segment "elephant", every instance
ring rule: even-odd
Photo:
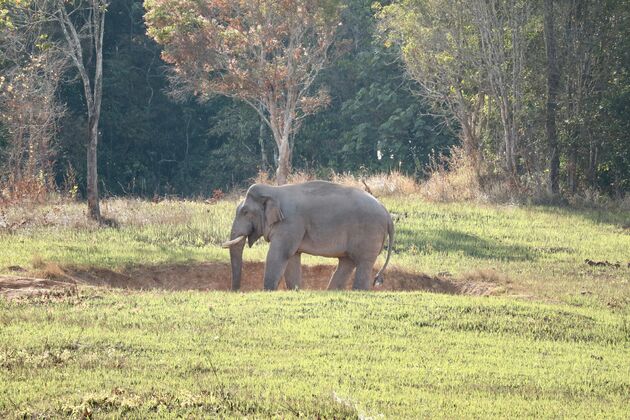
[[[338,265],[329,282],[328,290],[344,289],[354,269],[356,268],[353,290],[367,290],[370,286],[370,278],[375,261],[382,250],[387,236],[389,240],[386,261],[374,279],[374,285],[382,284],[384,271],[390,259],[394,241],[394,226],[390,214],[376,198],[362,190],[325,181],[311,181],[297,184],[278,186],[255,184],[248,189],[245,198],[237,207],[231,230],[230,239],[222,245],[230,250],[232,276],[232,290],[240,289],[243,251],[246,239],[250,247],[262,236],[270,244],[265,265],[264,290],[276,290],[283,275],[288,289],[301,289],[301,253],[325,257],[338,258]]]

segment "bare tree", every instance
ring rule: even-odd
[[[45,26],[34,9],[27,4],[6,4],[6,16],[10,23],[4,25],[0,24],[0,54],[3,64],[0,74],[0,120],[7,135],[8,144],[5,149],[1,175],[7,183],[8,193],[14,197],[44,198],[54,187],[53,165],[56,157],[55,139],[59,122],[66,108],[58,101],[57,92],[61,77],[66,67],[67,60],[56,44],[50,41],[46,35]]]
[[[473,18],[480,35],[480,46],[482,61],[485,77],[489,85],[489,91],[498,106],[503,133],[505,164],[506,170],[511,174],[516,174],[517,170],[516,156],[519,145],[520,112],[522,91],[520,87],[522,82],[523,74],[524,39],[523,28],[527,21],[529,14],[529,2],[525,0],[472,0],[469,4]]]
[[[546,114],[546,124],[545,122],[547,140],[549,151],[549,189],[552,194],[559,194],[559,177],[560,165],[559,150],[556,123],[556,113],[560,78],[556,50],[555,21],[553,0],[544,0],[544,32],[547,61],[547,91]]]
[[[277,183],[284,184],[291,169],[291,158],[295,136],[304,118],[316,112],[330,101],[326,89],[312,94],[311,89],[318,74],[330,60],[331,47],[339,21],[337,0],[242,0],[226,1],[220,0],[194,1],[153,0],[145,2],[147,13],[145,17],[151,37],[164,46],[163,58],[175,66],[175,81],[182,94],[192,93],[202,98],[215,94],[229,96],[243,101],[252,107],[271,130],[278,153]]]
[[[100,117],[102,94],[103,64],[103,43],[105,16],[108,4],[107,0],[52,0],[51,13],[50,18],[59,24],[65,43],[65,50],[79,74],[82,83],[87,107],[88,123],[87,160],[87,189],[88,211],[89,217],[97,221],[101,220],[99,201],[97,161],[98,137],[98,128]],[[90,53],[86,56],[84,52],[84,48]]]

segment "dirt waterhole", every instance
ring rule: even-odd
[[[79,286],[91,286],[120,289],[177,291],[182,290],[215,291],[230,291],[231,277],[230,263],[214,263],[180,264],[153,266],[141,266],[118,270],[98,268],[63,267],[51,265],[38,275],[31,277],[21,273],[0,276],[0,296],[15,298],[49,294],[58,295],[69,294]],[[482,277],[475,279],[452,279],[449,275],[434,276],[406,271],[395,267],[391,267],[386,271],[384,285],[372,289],[376,291],[426,291],[449,294],[481,295],[485,296],[494,294],[499,285]],[[326,290],[330,278],[335,269],[332,265],[302,266],[303,290]],[[261,291],[264,271],[264,262],[244,262],[241,286],[241,292]],[[285,290],[285,285],[283,279],[278,289]],[[353,284],[349,280],[348,289]]]

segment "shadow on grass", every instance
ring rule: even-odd
[[[533,261],[537,259],[536,251],[532,248],[524,246],[503,244],[499,241],[485,239],[475,235],[451,229],[428,230],[421,232],[405,227],[398,227],[396,233],[395,251],[405,253],[414,248],[421,253],[440,253],[453,254],[462,253],[471,258],[511,261]]]
[[[623,229],[630,229],[630,211],[616,209],[614,210],[598,208],[574,208],[558,206],[544,206],[534,208],[545,214],[563,217],[578,217],[597,224],[609,225]]]

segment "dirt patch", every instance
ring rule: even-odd
[[[66,296],[72,294],[76,289],[76,285],[68,282],[28,277],[16,276],[0,276],[0,296],[4,296],[9,299],[13,299],[25,297],[42,296]]]
[[[144,290],[158,289],[163,290],[198,290],[202,291],[230,289],[231,273],[230,265],[226,263],[203,263],[199,264],[155,266],[142,266],[119,271],[104,269],[66,267],[59,271],[47,272],[49,279],[41,279],[13,276],[0,276],[0,295],[14,297],[40,293],[48,290],[74,288],[76,284],[103,287]],[[455,280],[415,273],[394,268],[386,271],[384,284],[373,290],[380,291],[428,291],[447,294],[492,295],[497,288],[495,283],[483,281]],[[327,265],[302,266],[303,288],[309,290],[325,290],[335,267]],[[264,264],[259,262],[244,263],[241,287],[241,291],[257,291],[262,289],[262,281],[264,273]],[[285,283],[281,280],[280,289],[285,289]],[[352,287],[349,281],[348,288]]]

